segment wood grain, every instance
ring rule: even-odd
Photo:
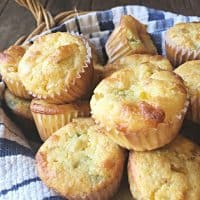
[[[83,10],[87,11],[92,10],[91,6],[92,4],[92,0],[69,0],[71,1],[65,0],[56,0],[56,4],[55,5],[55,0],[48,0],[47,6],[46,8],[51,11],[52,14],[54,15],[67,10],[72,10],[76,8],[78,10]]]
[[[1,15],[8,2],[8,0],[4,0],[0,1],[0,15]]]
[[[19,6],[14,0],[9,0],[4,7],[0,17],[0,50],[2,50],[13,44],[20,36],[25,35],[31,32],[35,27],[36,26],[35,21],[32,15],[28,10],[24,8]],[[41,1],[41,2],[45,3],[45,0]],[[2,2],[1,2],[0,7],[1,9],[1,6]]]
[[[55,0],[41,0],[44,6],[54,15],[60,12],[74,9],[75,7],[79,10],[102,10],[111,8],[116,6],[127,5],[143,5],[154,8],[159,9],[166,10],[186,15],[196,15],[200,16],[200,5],[199,0],[159,0],[161,1],[155,0]],[[14,0],[0,0],[0,51],[6,48],[12,44],[22,35],[30,33],[35,27],[35,22],[32,16],[26,9],[21,7],[16,4]]]

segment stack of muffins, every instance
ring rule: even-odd
[[[34,139],[38,139],[37,135],[35,135],[36,132],[33,117],[30,110],[31,97],[26,90],[21,81],[18,74],[18,67],[19,63],[25,52],[28,47],[28,46],[12,46],[6,50],[2,53],[0,53],[0,70],[2,77],[7,86],[7,88],[4,93],[4,103],[5,103],[7,107],[6,111],[12,115],[9,116],[13,116],[13,120],[15,120],[22,128],[24,132],[27,132],[26,136],[29,138]]]
[[[30,105],[30,109],[41,138],[45,141],[36,154],[37,168],[40,177],[45,184],[56,191],[62,196],[70,200],[110,200],[118,190],[125,167],[126,159],[129,152],[128,167],[128,176],[131,193],[134,198],[139,200],[160,199],[183,200],[200,200],[200,147],[182,136],[177,136],[182,126],[185,116],[196,123],[200,123],[200,102],[199,98],[200,92],[200,60],[195,60],[200,58],[200,23],[186,23],[176,25],[166,32],[166,51],[168,59],[159,55],[147,31],[145,26],[131,16],[122,16],[121,21],[110,36],[106,44],[106,50],[109,59],[107,65],[101,68],[94,50],[85,38],[67,33],[53,33],[39,37],[31,46],[26,48],[13,46],[0,55],[0,70],[9,91],[15,95],[25,99],[33,98]],[[94,88],[93,94],[90,100],[91,92]],[[179,64],[180,66],[173,71]]]

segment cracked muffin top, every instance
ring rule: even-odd
[[[83,38],[64,32],[58,32],[42,36],[35,40],[33,44],[26,52],[19,64],[19,75],[23,83],[27,90],[35,96],[40,98],[51,97],[54,101],[53,97],[57,95],[60,96],[64,95],[69,92],[73,92],[76,88],[78,84],[76,81],[81,79],[84,74],[85,70],[91,62],[91,50],[87,42]],[[73,91],[67,91],[72,90],[71,88],[74,83]],[[60,101],[64,102],[65,100]],[[80,83],[82,85],[84,84]]]
[[[113,117],[112,120],[107,123],[117,122],[117,118],[123,120],[125,124],[127,122],[128,127],[133,127],[135,130],[141,126],[142,128],[146,122],[144,119],[147,120],[147,124],[156,127],[157,123],[165,121],[169,122],[173,119],[174,115],[179,115],[180,113],[185,107],[187,92],[182,80],[179,76],[172,72],[164,70],[161,70],[157,67],[151,64],[143,63],[145,64],[137,65],[132,68],[125,68],[118,71],[114,73],[109,77],[101,81],[99,85],[95,88],[93,96],[91,102],[92,113],[94,116],[99,116],[101,119],[108,120],[106,116],[110,118]],[[154,117],[152,112],[150,112],[149,108],[159,114]],[[136,123],[128,123],[127,120],[133,120]],[[105,110],[110,110],[110,115],[108,116]],[[129,115],[128,119],[123,117],[125,113],[128,117]],[[150,120],[157,122],[151,124]],[[97,117],[97,122],[100,119]],[[135,112],[135,116],[133,116]],[[138,123],[141,122],[142,124]]]

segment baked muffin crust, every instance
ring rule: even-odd
[[[90,104],[91,106],[92,117],[102,126],[108,130],[108,136],[112,138],[115,142],[124,147],[129,149],[140,150],[148,150],[160,147],[170,142],[177,134],[181,126],[183,118],[188,107],[187,92],[185,86],[181,78],[173,72],[162,70],[151,64],[143,63],[145,64],[137,65],[131,68],[124,68],[112,74],[112,75],[101,81],[94,91]]]
[[[53,115],[56,114],[60,114],[71,111],[78,110],[80,109],[80,112],[83,112],[88,114],[88,116],[90,112],[90,108],[88,102],[81,101],[74,103],[57,105],[55,104],[51,104],[43,100],[33,99],[31,103],[31,110],[36,113],[45,114]]]
[[[199,34],[200,30],[200,23],[198,22],[192,22],[188,23],[181,23],[177,24],[169,29],[166,34],[166,39],[168,40],[172,40],[174,43],[182,48],[187,48],[193,50],[200,50],[200,38]]]
[[[190,104],[187,115],[188,118],[193,121],[200,124],[200,60],[196,60],[192,61],[188,61],[177,68],[175,69],[175,73],[176,73],[180,76],[181,76],[184,81],[186,86],[187,86],[190,97]]]
[[[130,15],[123,15],[120,20],[120,24],[116,27],[108,39],[108,40],[105,47],[109,58],[109,63],[112,63],[118,59],[126,55],[136,54],[141,53],[153,54],[157,54],[157,51],[148,33],[147,32],[145,25],[144,25]]]
[[[19,64],[19,74],[21,79],[27,90],[31,92],[35,97],[45,99],[50,102],[55,103],[63,103],[71,101],[84,95],[88,91],[91,84],[93,71],[91,60],[91,50],[87,42],[82,38],[66,33],[56,32],[58,33],[54,33],[42,36],[36,40],[32,46],[28,50]]]
[[[18,67],[19,63],[23,56],[26,50],[25,47],[19,46],[12,46],[10,47],[2,53],[0,53],[0,72],[2,76],[2,79],[5,81],[8,88],[13,94],[19,97],[30,99],[31,97],[25,89],[19,77],[18,72]]]
[[[200,23],[198,22],[190,22],[188,23],[181,23],[177,24],[169,29],[166,33],[165,42],[166,55],[173,65],[175,67],[179,66],[181,64],[189,60],[196,60],[200,59],[200,39],[199,35],[200,29]]]
[[[185,82],[186,86],[189,88],[189,92],[192,94],[196,94],[197,90],[200,91],[200,60],[195,60],[193,61],[189,61],[180,66],[174,70]]]
[[[100,132],[98,127],[94,123],[92,119],[89,118],[85,119],[78,119],[62,128],[49,138],[40,148],[36,156],[37,166],[40,177],[46,185],[52,188],[58,192],[63,196],[70,200],[73,199],[109,199],[115,192],[121,179],[125,157],[124,156],[124,152],[119,146],[115,144]]]
[[[146,152],[135,152],[131,151],[129,157],[128,168],[129,182],[131,191],[134,198],[138,200],[145,200],[150,199],[159,200],[163,199],[178,200],[199,200],[200,194],[200,150],[199,146],[193,143],[187,139],[179,136],[177,139],[168,145],[160,149],[152,151]]]
[[[165,57],[158,55],[140,54],[132,54],[134,55],[125,56],[121,58],[112,64],[109,64],[105,66],[104,73],[104,77],[106,77],[113,73],[114,72],[125,67],[133,67],[136,65],[140,65],[144,63],[152,64],[153,65],[162,69],[172,71],[172,66],[168,59],[165,58]]]
[[[18,115],[26,119],[33,120],[33,117],[31,113],[30,107],[31,101],[29,100],[24,99],[17,97],[11,93],[7,88],[4,93],[4,100],[7,106],[11,111],[17,115]]]
[[[52,104],[47,102],[43,100],[33,99],[30,106],[31,111],[40,136],[43,141],[45,141],[49,137],[56,131],[70,122],[75,118],[82,117],[89,117],[90,115],[90,109],[89,102],[85,101],[81,101],[72,103],[60,104],[62,105]]]

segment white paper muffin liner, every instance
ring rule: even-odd
[[[200,124],[200,96],[198,92],[196,93],[198,94],[192,94],[190,97],[190,103],[188,111],[186,117],[190,120],[195,122],[196,123]]]
[[[23,85],[21,81],[16,81],[16,80],[14,81],[10,79],[6,78],[3,77],[3,80],[6,84],[10,92],[16,96],[19,97],[26,99],[30,99],[32,98],[30,94],[28,92]]]
[[[92,116],[95,120],[95,121],[101,128],[106,130],[106,135],[110,138],[116,143],[121,146],[129,150],[142,151],[151,150],[156,149],[165,145],[171,142],[177,135],[178,134],[183,122],[186,113],[188,108],[189,102],[188,97],[187,99],[184,106],[184,107],[178,115],[174,116],[174,118],[171,123],[166,123],[168,122],[158,124],[157,128],[147,129],[142,132],[133,132],[129,134],[122,132],[110,127],[107,127],[99,121],[94,118],[96,117],[92,115]]]
[[[81,38],[82,42],[83,41],[87,51],[87,54],[85,59],[85,63],[81,70],[77,73],[76,77],[74,78],[72,82],[67,85],[66,84],[66,89],[61,91],[57,91],[57,92],[52,94],[40,95],[30,91],[29,92],[32,96],[39,99],[43,99],[50,103],[59,104],[61,104],[71,102],[81,98],[89,92],[92,84],[93,73],[93,69],[92,56],[91,48],[87,40],[82,37]]]
[[[182,48],[174,44],[173,43],[171,40],[166,37],[165,44],[165,48],[167,57],[170,61],[174,67],[176,67],[182,64],[187,61],[192,60],[200,59],[200,50],[193,50]]]

